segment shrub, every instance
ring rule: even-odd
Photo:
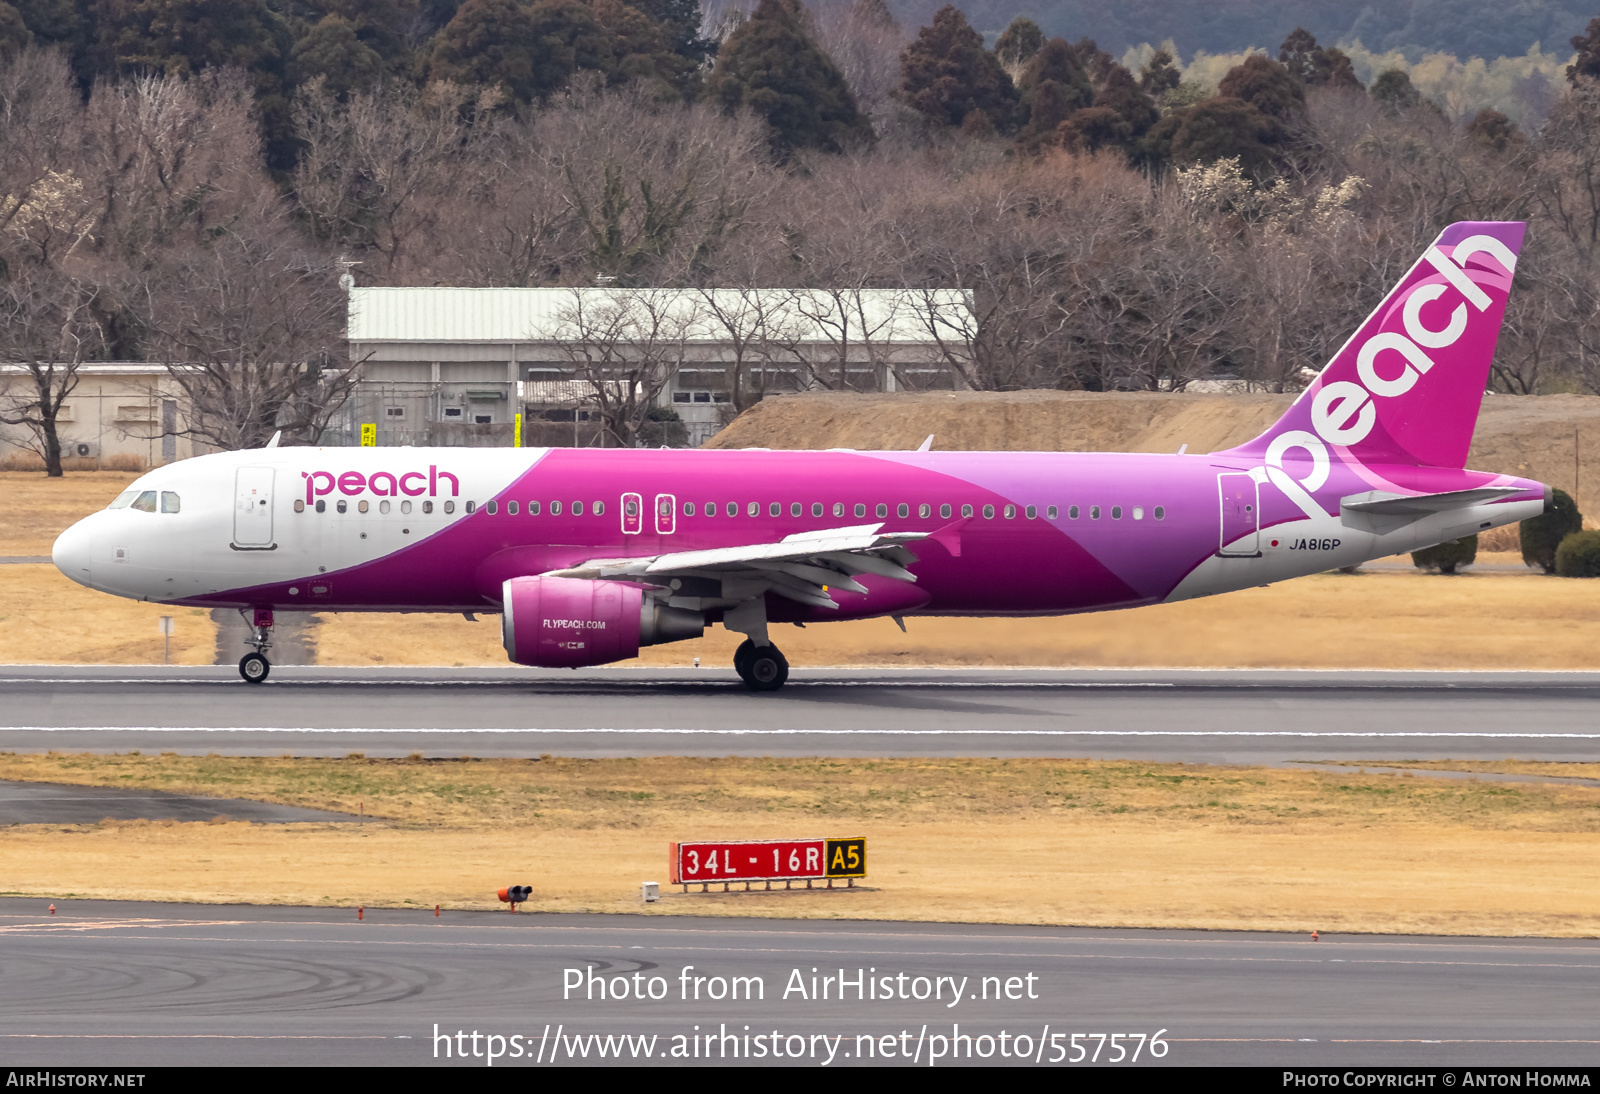
[[[1413,564],[1419,569],[1434,570],[1447,574],[1454,574],[1459,566],[1469,565],[1475,561],[1477,550],[1477,535],[1469,535],[1456,540],[1444,542],[1412,553]]]
[[[1527,564],[1540,566],[1546,573],[1555,573],[1557,548],[1568,535],[1582,530],[1582,516],[1570,495],[1558,488],[1553,490],[1551,502],[1544,513],[1521,522],[1521,543],[1522,557]]]
[[[1578,531],[1569,534],[1562,539],[1555,553],[1555,571],[1559,576],[1589,578],[1600,577],[1600,531]]]

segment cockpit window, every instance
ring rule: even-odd
[[[139,495],[141,491],[133,490],[128,490],[119,495],[108,505],[107,509],[120,509],[128,507]]]
[[[178,513],[181,509],[181,501],[180,497],[177,493],[169,491],[163,491],[161,494],[161,513]]]
[[[137,499],[133,501],[131,507],[139,511],[153,513],[157,511],[157,492],[152,490],[140,492]]]

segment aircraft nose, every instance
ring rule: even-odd
[[[57,537],[52,549],[52,562],[64,575],[80,583],[87,584],[91,575],[92,535],[87,526],[90,522],[86,519],[75,523]]]

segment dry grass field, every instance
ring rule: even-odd
[[[108,471],[104,472],[71,472],[53,481],[41,472],[0,472],[0,511],[6,515],[0,522],[0,556],[48,556],[55,539],[65,528],[89,513],[104,507],[137,477],[136,473]]]
[[[1062,760],[892,760],[650,759],[410,760],[57,755],[0,757],[0,776],[241,796],[355,811],[379,818],[364,825],[114,822],[85,826],[16,826],[0,830],[0,876],[7,894],[62,897],[484,908],[501,885],[530,882],[540,910],[637,911],[639,881],[666,881],[666,844],[676,838],[866,835],[870,870],[864,889],[831,893],[671,894],[652,912],[906,919],[1165,927],[1575,936],[1600,934],[1600,877],[1591,867],[1600,844],[1600,788],[1417,779],[1374,774]]]

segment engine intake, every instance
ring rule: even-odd
[[[702,636],[705,625],[702,613],[667,606],[645,596],[640,586],[622,582],[549,577],[520,577],[502,583],[502,640],[511,662],[532,666],[572,668],[610,663],[636,656],[640,647]]]

